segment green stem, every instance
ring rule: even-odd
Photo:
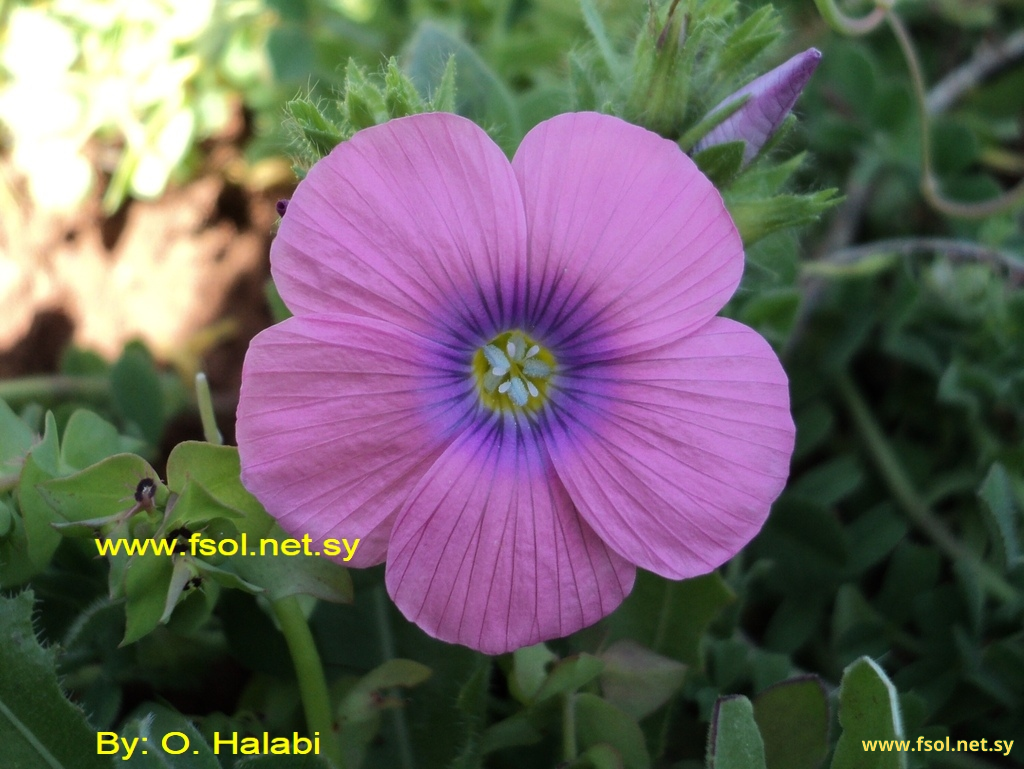
[[[297,597],[292,595],[272,602],[273,611],[284,635],[293,661],[309,732],[311,736],[319,732],[324,756],[331,762],[335,769],[344,769],[344,761],[335,727],[332,708],[323,668],[313,637]]]
[[[575,704],[575,692],[566,692],[562,698],[562,721],[563,755],[564,760],[570,763],[576,761],[578,754],[578,749],[576,733]]]
[[[217,445],[223,445],[223,437],[217,426],[210,388],[204,372],[198,372],[195,378],[197,401],[205,438],[207,442]]]
[[[906,27],[896,14],[887,13],[886,18],[905,58],[910,74],[921,125],[921,159],[922,165],[921,192],[927,202],[938,211],[951,217],[968,218],[983,218],[999,213],[1012,207],[1024,200],[1024,182],[1020,182],[1008,191],[994,198],[974,203],[967,203],[950,200],[942,194],[932,163],[931,136],[931,126],[923,73],[917,53]]]
[[[815,0],[815,4],[824,20],[836,31],[849,36],[857,36],[869,33],[879,26],[884,19],[892,3],[876,2],[876,6],[867,16],[858,19],[847,16],[837,7],[834,0]]]
[[[68,398],[77,398],[91,400],[104,400],[109,398],[109,378],[105,376],[59,376],[36,376],[0,381],[0,399],[10,403],[18,402],[58,400]]]
[[[847,373],[843,373],[835,380],[841,395],[858,431],[866,444],[871,457],[897,501],[914,524],[923,532],[951,559],[968,567],[975,573],[983,587],[1000,600],[1011,604],[1018,599],[1017,591],[973,552],[962,545],[940,520],[936,518],[915,488],[867,405]]]

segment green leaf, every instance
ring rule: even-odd
[[[246,581],[264,589],[271,601],[292,595],[309,595],[322,600],[334,603],[352,603],[353,589],[349,572],[343,567],[325,557],[305,555],[284,555],[279,544],[277,556],[273,554],[273,549],[268,546],[262,555],[248,546],[248,535],[243,535],[243,546],[249,548],[249,555],[241,554],[230,559],[230,568]],[[300,541],[286,535],[275,523],[272,529],[264,534],[258,546],[263,547],[263,540],[276,540],[283,544],[285,540]]]
[[[735,600],[735,595],[717,572],[683,581],[670,581],[644,571],[639,571],[633,592],[608,620],[615,638],[629,637],[658,654],[675,659],[694,668],[702,668],[701,640],[707,627],[723,609]]]
[[[166,488],[161,484],[155,471],[145,460],[135,454],[119,454],[105,459],[86,469],[67,477],[50,480],[38,485],[40,493],[44,499],[62,519],[72,522],[103,518],[127,511],[135,505],[134,492],[140,481],[145,478],[152,479],[157,485],[157,500],[166,499]]]
[[[571,765],[572,769],[624,769],[622,758],[614,748],[606,744],[597,744],[585,751],[576,762]]]
[[[243,487],[240,478],[240,462],[237,448],[196,441],[186,441],[175,446],[167,460],[167,486],[172,492],[182,493],[189,478],[198,483],[220,504],[244,514],[244,519],[234,521],[240,532],[246,532],[250,538],[257,539],[266,535],[274,525],[274,519],[267,514],[258,500]]]
[[[405,49],[404,64],[409,77],[420,93],[427,94],[437,90],[451,59],[455,60],[455,79],[458,113],[470,118],[479,124],[495,127],[500,139],[499,143],[507,150],[513,150],[518,144],[523,134],[515,100],[505,84],[471,46],[458,36],[432,21],[427,20],[420,23]]]
[[[126,624],[125,634],[120,646],[135,642],[153,631],[162,620],[168,598],[174,566],[172,558],[160,555],[147,554],[142,556],[136,555],[129,560],[124,571],[124,581]]]
[[[155,446],[160,443],[167,417],[160,380],[151,355],[141,344],[131,344],[126,346],[122,354],[110,371],[111,391],[115,407],[126,422],[133,425],[150,444]]]
[[[1011,478],[1005,467],[1000,463],[993,463],[977,492],[983,503],[983,508],[988,514],[986,519],[1005,566],[1012,566],[1020,560],[1020,538],[1018,526],[1022,511],[1018,500],[1015,495]]]
[[[623,63],[609,40],[602,18],[592,0],[580,0],[583,19],[597,46],[605,65],[612,76],[617,78],[622,74],[624,67]]]
[[[720,189],[728,185],[731,180],[738,174],[742,165],[745,146],[745,141],[733,141],[713,145],[701,150],[693,156],[693,160],[701,171]]]
[[[120,435],[115,427],[91,411],[82,409],[74,412],[66,425],[61,443],[60,452],[61,467],[60,472],[55,474],[65,475],[89,467],[108,457],[121,453],[137,452],[143,448],[142,442],[136,439]]]
[[[97,734],[87,723],[84,713],[65,698],[58,683],[55,652],[40,647],[32,626],[33,592],[27,591],[13,598],[0,597],[0,731],[4,765],[21,769],[110,769],[115,764],[111,759],[97,754]]]
[[[636,721],[625,713],[597,696],[587,693],[573,695],[576,720],[576,729],[579,746],[583,751],[602,744],[609,745],[620,753],[623,769],[649,769],[651,764],[643,733]]]
[[[652,713],[668,701],[682,685],[686,675],[687,667],[678,661],[661,656],[630,640],[626,639],[614,643],[600,655],[605,666],[600,676],[602,691],[607,701],[639,720]]]
[[[12,476],[16,478],[36,437],[31,428],[12,411],[5,401],[0,398],[0,480],[8,476]]]
[[[735,695],[719,698],[716,702],[708,737],[707,769],[766,769],[765,748],[755,719],[752,705],[746,697]]]
[[[249,757],[241,760],[234,765],[234,769],[333,769],[326,759],[319,756],[289,755],[273,756]]]
[[[742,238],[744,245],[748,247],[775,231],[802,226],[817,221],[821,214],[835,206],[840,200],[835,189],[826,189],[817,192],[804,194],[780,194],[766,199],[746,198],[725,194],[728,209]]]
[[[59,452],[56,421],[52,413],[47,412],[43,440],[32,448],[22,468],[17,489],[17,497],[21,516],[15,520],[16,530],[6,541],[0,544],[0,585],[7,586],[19,584],[47,566],[61,539],[60,535],[50,524],[60,520],[58,515],[43,498],[38,489],[38,485],[56,476],[59,471]]]
[[[215,769],[220,769],[220,765],[213,751],[196,727],[181,714],[161,705],[147,704],[137,709],[121,730],[121,740],[127,740],[127,747],[134,746],[134,753],[130,759],[132,769]],[[122,742],[119,758],[126,760],[126,745]]]
[[[763,691],[755,699],[753,705],[754,717],[763,741],[767,769],[816,769],[824,759],[828,750],[829,711],[827,695],[821,680],[814,676],[806,676],[782,682]]]
[[[561,660],[555,665],[534,698],[534,703],[539,703],[549,698],[559,694],[574,692],[597,677],[604,668],[604,663],[598,658],[585,653]]]
[[[906,754],[900,751],[865,751],[864,742],[904,739],[897,691],[882,669],[869,657],[862,657],[844,669],[839,694],[839,719],[842,730],[830,769],[906,769]]]
[[[509,677],[509,686],[511,691],[516,698],[525,704],[532,701],[549,675],[551,664],[559,658],[543,643],[518,649],[513,652],[513,662],[512,671]]]

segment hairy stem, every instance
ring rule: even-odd
[[[849,36],[859,36],[869,33],[878,27],[884,19],[889,6],[880,2],[864,18],[852,18],[843,13],[837,6],[834,0],[815,0],[816,5],[823,19],[836,31]]]
[[[293,595],[272,602],[273,611],[284,635],[293,661],[308,729],[310,736],[319,733],[324,756],[330,761],[335,769],[345,769],[337,732],[334,726],[333,713],[322,663],[311,632],[297,597]]]

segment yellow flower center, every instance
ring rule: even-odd
[[[556,361],[550,351],[538,344],[522,331],[515,330],[502,333],[475,352],[472,365],[477,387],[482,403],[491,409],[497,411],[513,408],[535,411],[547,401],[550,377],[555,369]]]

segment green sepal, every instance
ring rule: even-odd
[[[782,194],[762,199],[731,196],[727,190],[723,196],[726,200],[726,205],[742,238],[744,245],[748,247],[770,234],[779,230],[813,223],[825,212],[841,201],[835,187],[811,193],[803,194]]]
[[[693,159],[697,166],[712,182],[719,189],[725,188],[740,172],[743,162],[744,151],[746,144],[742,141],[735,141],[710,146],[695,154]]]
[[[303,154],[300,160],[308,168],[327,155],[350,134],[344,131],[342,127],[328,118],[318,106],[305,99],[295,99],[286,103],[284,108],[289,120],[288,124],[293,134],[297,139]]]

